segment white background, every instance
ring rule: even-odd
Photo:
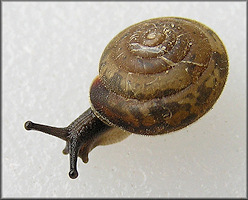
[[[2,193],[3,197],[244,197],[246,193],[246,164],[245,160],[246,152],[246,103],[246,86],[246,17],[245,2],[106,2],[3,2],[3,34],[2,89],[3,93],[2,114],[2,157],[3,169]],[[24,122],[30,119],[36,122],[59,126],[66,126],[85,110],[89,107],[89,88],[93,79],[98,73],[98,63],[103,49],[114,36],[125,28],[133,24],[147,19],[162,16],[179,16],[197,20],[207,25],[217,33],[224,43],[229,55],[230,69],[227,83],[221,96],[211,111],[194,124],[172,134],[153,137],[147,137],[136,135],[132,135],[122,142],[113,145],[97,147],[89,155],[89,163],[85,165],[80,159],[78,165],[79,176],[75,181],[68,178],[69,158],[61,153],[65,143],[57,138],[33,131],[25,131],[23,127]]]

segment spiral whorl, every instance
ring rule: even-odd
[[[205,70],[210,59],[211,46],[209,43],[208,37],[200,27],[187,20],[179,18],[161,18],[146,21],[136,24],[126,29],[117,35],[109,44],[103,53],[100,63],[100,76],[107,88],[128,98],[147,99],[162,97],[176,93],[190,85],[194,80],[198,79],[201,74]]]

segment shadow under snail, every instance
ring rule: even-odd
[[[111,144],[124,139],[132,133],[144,135],[155,135],[168,133],[185,127],[194,122],[210,110],[222,92],[228,73],[228,58],[224,45],[216,34],[206,26],[194,20],[174,17],[162,17],[144,21],[133,25],[125,29],[112,39],[105,49],[101,57],[99,65],[99,74],[92,83],[90,90],[90,97],[91,107],[87,110],[68,126],[64,128],[59,128],[38,124],[28,121],[24,125],[27,130],[37,130],[60,138],[66,141],[66,146],[62,153],[70,155],[70,169],[69,176],[73,179],[78,176],[77,167],[77,157],[81,158],[84,163],[88,163],[88,153],[94,148],[99,145]]]

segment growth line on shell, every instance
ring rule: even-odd
[[[158,57],[160,58],[164,61],[170,66],[172,67],[176,65],[177,64],[167,58],[163,56],[160,56],[162,57]]]
[[[202,63],[198,63],[190,61],[180,61],[183,63],[191,64],[203,67],[204,66],[206,66]]]
[[[130,82],[131,82],[129,78],[130,75],[131,77],[132,73],[130,72],[128,72],[126,76],[126,80],[127,80],[125,85],[125,89],[127,92],[130,88],[130,90],[134,93],[136,92],[134,91]],[[129,89],[128,89],[128,88],[129,88]]]
[[[136,32],[135,34],[133,34],[130,38],[129,42],[133,40],[134,39],[139,36]]]
[[[158,28],[156,24],[154,23],[151,24],[155,27],[156,30]]]
[[[151,81],[144,84],[145,85],[147,86],[152,84],[156,82],[158,78],[157,76],[155,79]]]
[[[186,34],[181,34],[176,37],[179,38],[184,35]]]
[[[123,56],[124,52],[122,52],[114,59],[117,60],[122,54]]]

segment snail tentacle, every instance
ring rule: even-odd
[[[67,127],[63,128],[59,128],[40,124],[34,123],[30,121],[27,121],[24,126],[26,130],[34,130],[42,132],[62,139],[66,141],[66,146],[63,151],[64,155],[69,153],[70,157],[70,169],[69,174],[70,178],[74,179],[78,177],[77,166],[77,156],[81,157],[84,163],[88,163],[88,156],[89,152],[99,144],[99,139],[101,139],[101,135],[103,135],[107,130],[111,128],[100,120],[93,112],[90,108],[87,110],[75,120]]]
[[[77,169],[77,159],[79,150],[82,145],[83,144],[80,144],[79,140],[79,136],[75,135],[72,133],[70,136],[69,147],[70,163],[70,170],[69,174],[70,178],[74,179],[77,178],[78,174]]]
[[[26,121],[28,122],[25,122],[24,126],[26,130],[34,130],[42,132],[56,137],[60,138],[64,140],[68,137],[68,129],[66,128],[59,128],[46,125],[44,125],[36,123],[30,121]]]

